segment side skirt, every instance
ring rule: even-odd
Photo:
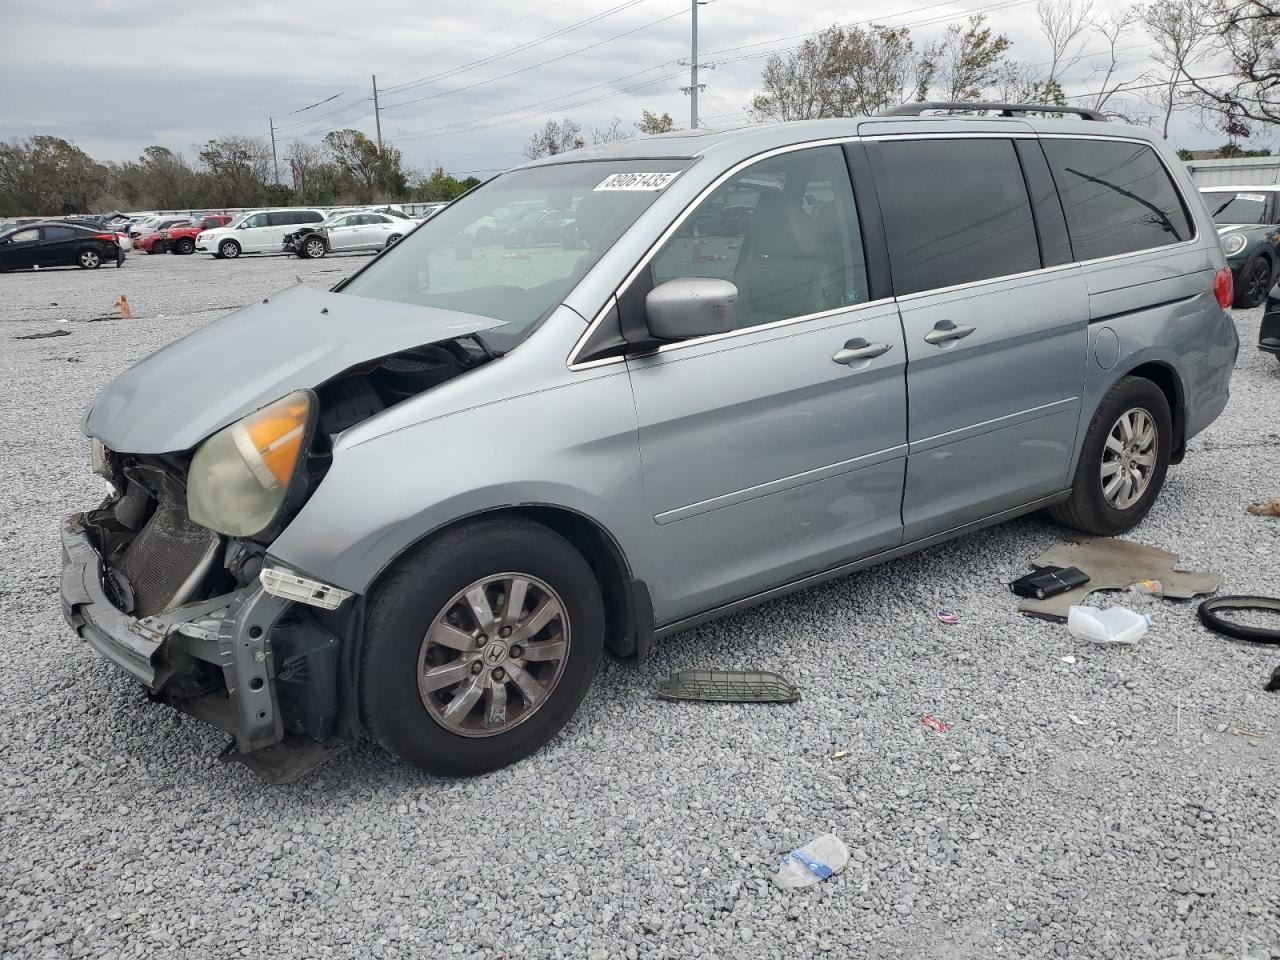
[[[991,515],[916,541],[831,568],[689,617],[657,627],[653,630],[655,639],[667,636],[766,602],[779,597],[857,572],[863,569],[904,556],[965,534],[1043,509],[1068,498],[1072,491],[1068,489],[1023,505]]]

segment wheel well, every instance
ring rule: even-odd
[[[1127,375],[1147,379],[1160,388],[1169,403],[1175,440],[1175,446],[1171,454],[1171,463],[1180,463],[1183,457],[1185,445],[1185,404],[1182,385],[1177,373],[1170,367],[1162,363],[1148,362],[1128,371]]]
[[[461,518],[433,531],[403,551],[401,556],[431,539],[475,521],[506,517],[518,517],[536,522],[558,533],[571,543],[587,561],[599,582],[606,615],[606,645],[618,657],[642,656],[652,638],[652,615],[647,589],[632,580],[628,563],[621,549],[610,534],[588,517],[560,507],[541,505],[525,505],[492,510]],[[379,581],[397,565],[393,562],[379,574]]]

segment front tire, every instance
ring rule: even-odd
[[[1061,524],[1091,534],[1113,536],[1130,530],[1146,516],[1161,490],[1167,472],[1173,444],[1172,419],[1167,397],[1155,383],[1140,377],[1126,376],[1111,388],[1097,409],[1083,443],[1070,498],[1050,508],[1050,515]]]
[[[1263,254],[1255,254],[1240,270],[1237,293],[1234,302],[1235,308],[1250,309],[1261,305],[1266,298],[1274,279],[1274,271],[1271,261]]]
[[[235,259],[240,255],[241,251],[240,245],[235,240],[225,240],[219,244],[218,251],[220,257],[227,259]]]
[[[326,243],[321,239],[317,237],[313,237],[306,240],[302,249],[304,257],[308,259],[314,259],[323,258],[328,251]]]
[[[185,238],[178,241],[175,248],[175,253],[182,255],[190,255],[194,253],[195,249],[195,244],[193,239]]]
[[[361,700],[367,728],[386,749],[427,772],[452,776],[474,776],[516,762],[546,744],[575,712],[592,682],[603,651],[605,622],[599,586],[586,560],[567,540],[542,525],[521,519],[482,520],[439,536],[409,556],[382,583],[371,598],[361,672]]]

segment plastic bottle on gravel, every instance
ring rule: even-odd
[[[773,882],[779,889],[788,890],[812,885],[842,871],[848,863],[850,853],[843,841],[831,834],[821,834],[804,845],[784,855],[778,872],[773,878]]]
[[[1113,607],[1104,611],[1095,607],[1078,605],[1069,608],[1067,625],[1069,633],[1078,639],[1105,645],[1135,645],[1146,632],[1151,622],[1150,616],[1120,607]]]

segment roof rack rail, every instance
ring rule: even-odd
[[[1001,117],[1011,117],[1028,113],[1065,113],[1076,114],[1085,120],[1106,122],[1106,117],[1101,112],[1089,108],[1048,104],[1018,104],[991,102],[956,102],[923,101],[905,103],[881,112],[878,116],[916,117],[927,111],[944,110],[975,110],[998,111]]]

